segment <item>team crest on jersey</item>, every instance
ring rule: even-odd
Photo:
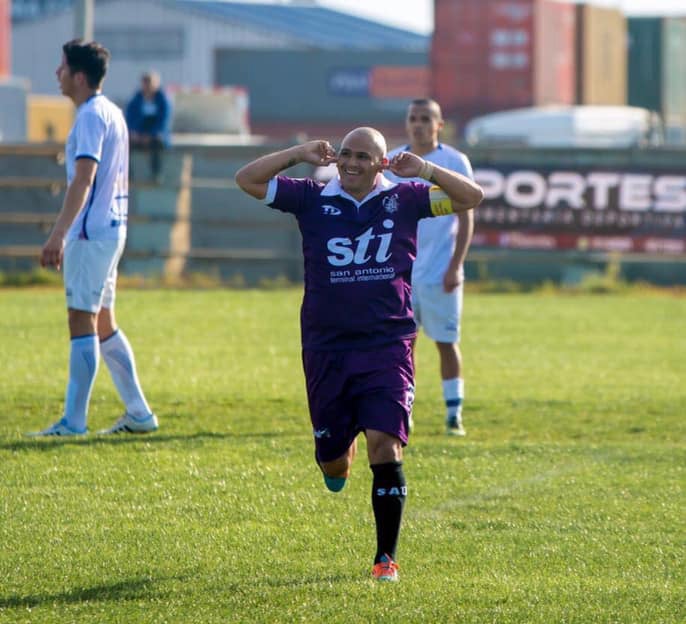
[[[392,214],[398,211],[398,194],[394,194],[384,198],[382,204],[384,208],[387,213]]]

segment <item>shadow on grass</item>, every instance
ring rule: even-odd
[[[153,444],[162,444],[172,442],[210,441],[219,440],[242,440],[275,438],[284,439],[291,438],[295,439],[302,438],[303,434],[276,431],[262,432],[245,432],[241,433],[227,432],[214,432],[208,431],[185,434],[166,435],[154,434],[142,434],[100,435],[94,434],[86,436],[72,437],[50,437],[38,439],[34,438],[22,439],[4,443],[0,443],[0,450],[13,451],[49,451],[61,446],[113,446],[135,444],[143,442]]]
[[[70,604],[100,601],[104,602],[115,601],[138,600],[151,597],[160,598],[167,594],[155,587],[158,583],[173,580],[187,581],[189,577],[179,576],[154,579],[150,577],[134,578],[109,584],[102,584],[87,588],[79,588],[57,593],[49,593],[19,596],[15,595],[5,596],[0,596],[0,609],[9,608],[31,608],[44,605],[59,604]]]
[[[102,584],[87,588],[72,589],[63,592],[26,595],[22,596],[14,595],[0,596],[0,609],[18,608],[23,609],[58,604],[76,604],[90,602],[134,601],[154,598],[159,599],[172,594],[173,590],[162,591],[157,585],[169,581],[187,581],[192,577],[186,576],[174,576],[162,578],[141,577],[107,584]],[[230,583],[222,586],[222,590],[234,593],[243,593],[248,588],[259,586],[275,588],[285,588],[327,585],[337,585],[343,582],[358,582],[362,578],[357,574],[348,573],[344,574],[290,578],[273,578],[266,576],[261,579],[254,579],[247,583]]]
[[[240,583],[236,582],[227,584],[222,586],[222,590],[232,592],[237,594],[246,592],[246,586],[252,587],[259,586],[270,588],[304,588],[312,586],[329,585],[337,585],[344,582],[357,582],[368,579],[360,574],[352,573],[347,573],[343,574],[331,574],[319,576],[314,575],[293,577],[274,577],[264,576],[263,578],[252,580],[248,583],[244,582]]]

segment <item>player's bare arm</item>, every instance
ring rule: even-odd
[[[472,210],[456,214],[459,223],[455,243],[455,248],[453,254],[443,277],[443,286],[444,292],[451,292],[461,284],[463,275],[462,267],[466,258],[473,234],[474,222],[474,214]]]
[[[322,140],[315,140],[263,156],[247,164],[238,171],[235,177],[235,181],[242,190],[254,197],[261,200],[266,196],[268,184],[271,179],[282,171],[301,163],[306,163],[316,166],[326,166],[336,161],[336,151],[328,141]]]
[[[42,249],[40,262],[42,266],[54,266],[58,271],[61,267],[66,234],[72,224],[84,206],[91,190],[97,169],[98,163],[90,158],[82,158],[76,161],[74,177],[66,191],[63,205],[50,235]]]
[[[457,214],[477,207],[483,199],[483,191],[480,186],[462,174],[444,168],[429,162],[410,152],[401,152],[392,159],[388,167],[391,172],[398,176],[407,178],[416,177],[422,177],[441,189],[450,200],[452,209]]]

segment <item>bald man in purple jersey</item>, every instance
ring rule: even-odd
[[[398,581],[398,567],[395,557],[407,487],[402,469],[402,451],[408,440],[408,426],[414,395],[412,343],[417,334],[410,302],[410,275],[416,252],[416,235],[418,219],[471,210],[484,198],[480,187],[463,175],[428,162],[413,153],[401,152],[388,162],[385,138],[374,128],[361,127],[345,135],[338,154],[327,140],[312,141],[261,157],[238,170],[235,181],[247,193],[275,209],[293,214],[301,230],[305,272],[305,291],[301,311],[302,355],[317,461],[329,490],[339,492],[346,483],[356,450],[356,437],[361,431],[366,435],[369,464],[373,474],[372,505],[376,523],[377,549],[372,570],[373,578],[384,581]],[[337,162],[338,176],[326,184],[279,175],[282,171],[300,163],[323,166]],[[414,182],[392,183],[381,174],[386,168],[401,178],[419,177],[431,182],[431,186]]]

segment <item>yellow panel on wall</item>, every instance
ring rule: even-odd
[[[27,137],[29,142],[54,142],[65,143],[74,118],[74,107],[71,101],[65,97],[29,94],[27,101]]]

